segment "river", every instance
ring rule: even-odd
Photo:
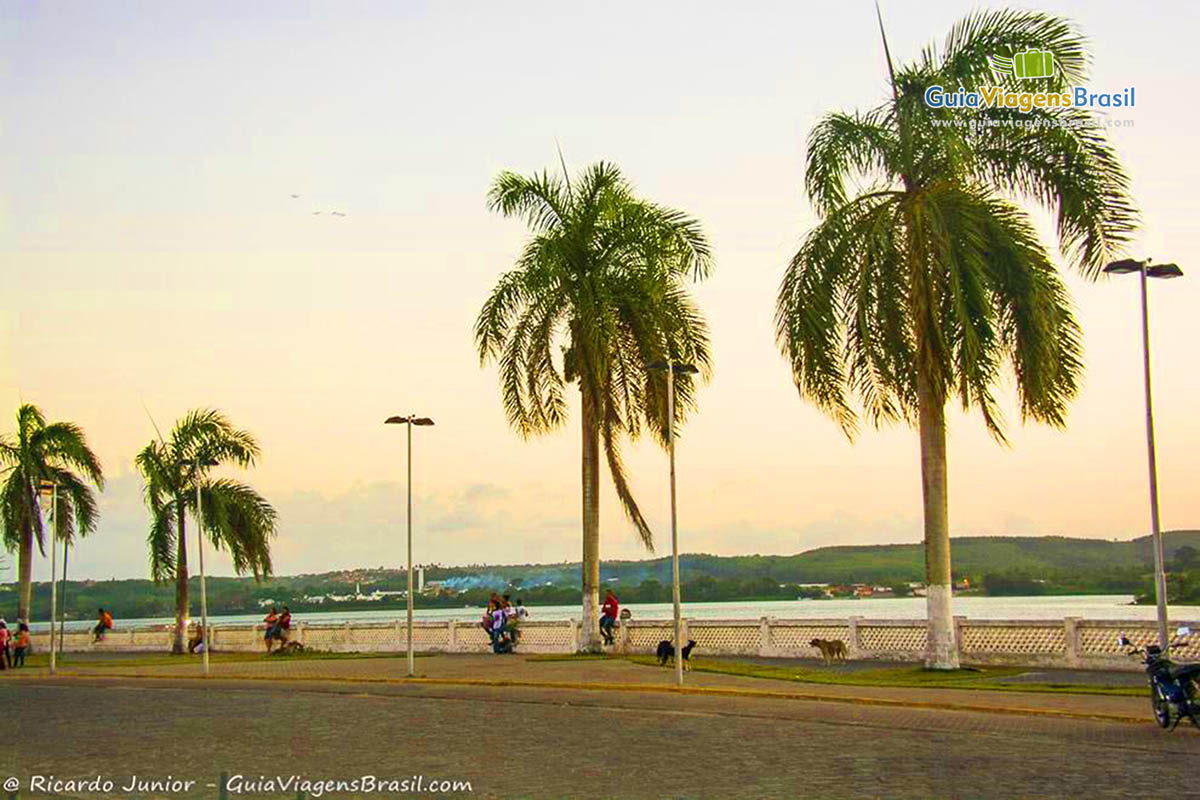
[[[764,616],[783,618],[842,618],[857,616],[869,619],[923,619],[926,613],[925,598],[864,598],[855,599],[690,603],[684,603],[683,614],[688,619],[758,619]],[[1015,620],[1060,619],[1068,616],[1104,620],[1155,620],[1155,606],[1134,606],[1130,595],[1085,595],[1078,596],[998,597],[970,596],[954,598],[954,613],[974,620],[1011,619]],[[295,621],[317,624],[333,624],[351,621],[393,621],[404,618],[403,610],[376,610],[308,612],[295,614]],[[476,622],[482,615],[482,607],[418,609],[413,612],[415,620]],[[580,606],[529,606],[530,620],[562,620],[580,617]],[[634,620],[670,619],[672,615],[671,603],[629,604]],[[210,624],[215,626],[238,625],[259,622],[265,614],[210,616]],[[1169,610],[1172,619],[1200,622],[1200,606],[1172,606]],[[117,629],[139,626],[171,624],[172,618],[117,619]],[[81,620],[66,622],[67,630],[90,629],[94,621]],[[32,630],[44,629],[45,623],[33,623]]]

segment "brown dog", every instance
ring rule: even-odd
[[[845,661],[847,656],[847,649],[845,644],[840,640],[835,640],[813,639],[810,643],[811,646],[819,650],[823,659],[826,664],[830,664],[837,660]]]

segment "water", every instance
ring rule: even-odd
[[[1155,606],[1133,606],[1131,595],[1087,595],[1083,596],[993,597],[971,596],[954,598],[954,614],[981,620],[1020,620],[1061,619],[1068,616],[1097,620],[1155,620]],[[923,619],[926,614],[925,598],[864,598],[860,599],[740,602],[684,603],[683,614],[688,619],[758,619],[764,616],[783,618],[842,618],[857,616],[867,619]],[[337,624],[345,622],[392,622],[405,619],[404,611],[386,610],[329,611],[296,613],[294,621],[316,624]],[[478,622],[484,609],[474,607],[419,609],[414,611],[414,620]],[[530,620],[579,619],[581,612],[579,605],[529,607]],[[671,619],[671,603],[629,604],[634,620]],[[263,614],[211,616],[209,623],[217,627],[259,623]],[[173,618],[117,619],[117,629],[172,624]],[[1200,606],[1172,606],[1169,610],[1172,620],[1200,621]],[[95,621],[69,621],[65,627],[70,631],[91,629]],[[34,623],[31,627],[34,631],[45,628],[45,623]]]

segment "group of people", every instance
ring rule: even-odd
[[[488,603],[487,609],[480,624],[488,634],[495,654],[511,653],[519,640],[521,623],[527,618],[529,612],[524,608],[521,598],[516,599],[515,605],[510,602],[510,595],[493,593]]]
[[[5,620],[0,617],[0,670],[17,667],[23,667],[25,663],[25,658],[31,647],[30,631],[28,625],[20,620],[15,634],[8,628]]]
[[[264,637],[266,648],[268,654],[272,651],[273,643],[278,642],[281,648],[286,642],[290,629],[292,616],[286,603],[281,612],[273,605],[263,621],[266,626]]]

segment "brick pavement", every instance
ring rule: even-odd
[[[1184,728],[1168,735],[1152,725],[808,701],[745,695],[710,695],[407,683],[355,683],[317,680],[250,682],[240,679],[42,679],[0,681],[0,708],[18,711],[19,727],[0,753],[0,772],[27,780],[30,774],[52,772],[58,776],[171,774],[201,780],[201,787],[186,796],[215,797],[215,789],[202,787],[222,770],[254,776],[297,772],[310,777],[347,778],[361,773],[469,779],[478,798],[1089,797],[1126,797],[1161,780],[1183,793],[1191,782],[1191,759],[1200,754],[1200,735]]]

